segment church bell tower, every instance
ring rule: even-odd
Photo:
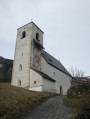
[[[17,86],[26,87],[24,88],[29,87],[30,87],[30,69],[34,69],[40,71],[41,71],[41,54],[43,47],[43,31],[38,28],[39,27],[34,24],[36,23],[31,22],[30,23],[23,26],[17,29],[17,34],[15,50],[14,61],[13,66],[12,79],[11,84]]]

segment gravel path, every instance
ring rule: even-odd
[[[22,117],[16,118],[19,119],[70,119],[72,112],[72,110],[64,105],[63,101],[63,97],[61,96],[55,96],[57,97],[53,97],[46,100],[42,103],[36,107],[32,109],[26,114],[21,116]]]

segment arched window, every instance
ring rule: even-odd
[[[18,81],[18,86],[21,86],[21,80]]]
[[[23,31],[21,36],[21,40],[22,39],[26,37],[26,33],[27,32]]]
[[[36,40],[40,41],[39,40],[39,35],[40,34],[36,33]]]
[[[22,65],[20,63],[19,67],[19,71],[22,71]]]

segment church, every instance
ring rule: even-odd
[[[29,90],[38,91],[54,92],[60,94],[66,95],[68,89],[70,88],[71,84],[71,80],[72,78],[70,74],[66,69],[61,63],[61,62],[56,59],[44,50],[43,41],[43,31],[33,22],[31,22],[17,29],[17,35],[16,42],[14,59],[12,75],[11,85],[12,85],[25,88]]]

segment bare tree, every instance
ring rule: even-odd
[[[69,71],[73,77],[84,77],[85,73],[86,72],[81,69],[76,68],[78,67],[73,68],[75,67],[71,67]]]

